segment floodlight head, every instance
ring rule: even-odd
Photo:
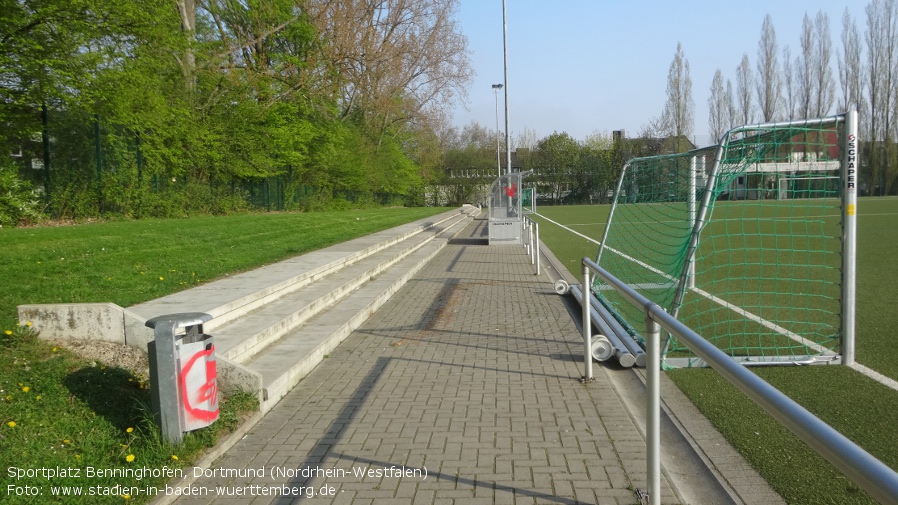
[[[494,84],[493,83],[492,88],[497,90],[502,88],[503,86],[503,84]]]

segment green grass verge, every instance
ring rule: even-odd
[[[792,504],[847,504],[875,502],[716,373],[707,369],[686,369],[668,372],[669,376],[775,489]],[[898,470],[898,446],[895,442],[894,423],[898,416],[898,393],[846,367],[827,366],[752,369],[760,376],[891,467]],[[858,205],[857,326],[856,356],[859,362],[898,381],[898,347],[893,345],[894,328],[898,326],[898,313],[892,306],[898,297],[898,262],[893,261],[894,251],[898,249],[898,198],[861,198]],[[584,256],[595,257],[597,247],[589,248],[585,240],[542,220],[539,236],[572,273],[581,278],[580,259]],[[609,206],[540,207],[539,213],[562,224],[573,223],[572,229],[599,240],[609,212]]]
[[[221,217],[111,222],[76,226],[0,229],[0,261],[4,266],[0,278],[0,324],[12,325],[16,320],[16,305],[33,303],[112,302],[125,307],[173,293],[225,275],[243,271],[435,214],[447,209],[429,208],[388,208],[372,210],[308,213],[256,214]]]
[[[681,369],[667,372],[669,376],[726,438],[789,504],[823,505],[876,504],[874,500],[713,370],[707,369]],[[836,366],[811,366],[807,367],[787,367],[751,368],[755,373],[889,466],[898,469],[898,444],[894,443],[894,420],[898,418],[898,393],[846,367]]]
[[[134,502],[143,504],[152,498],[152,491],[165,485],[171,472],[177,472],[193,463],[205,448],[214,446],[219,438],[238,427],[243,417],[259,409],[256,398],[249,394],[235,394],[220,401],[219,420],[208,427],[187,434],[181,445],[173,446],[162,441],[152,418],[149,387],[146,378],[119,367],[80,358],[65,349],[40,340],[28,327],[22,326],[0,336],[0,352],[3,362],[0,372],[0,463],[4,469],[0,484],[0,503],[49,503],[82,504]],[[159,474],[146,474],[148,469]]]
[[[448,209],[426,208],[418,209],[388,209],[300,214],[259,214],[167,220],[123,221],[51,228],[0,229],[0,261],[4,266],[0,275],[0,441],[0,503],[146,503],[152,498],[146,491],[166,484],[167,476],[145,477],[134,469],[188,468],[206,447],[214,446],[221,435],[238,427],[242,417],[259,408],[253,395],[236,394],[220,402],[220,418],[211,426],[188,434],[181,445],[175,448],[161,441],[152,418],[147,380],[111,363],[91,362],[36,338],[30,327],[17,325],[16,305],[28,303],[78,302],[110,302],[128,306],[175,292],[225,275],[239,272],[439,213]],[[53,496],[53,487],[82,490],[83,496]],[[114,473],[103,477],[88,474],[88,470]],[[62,477],[58,469],[78,469]],[[130,475],[115,475],[130,470]]]

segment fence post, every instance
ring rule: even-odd
[[[539,227],[538,222],[533,221],[533,224],[535,232],[535,246],[534,244],[535,250],[534,250],[536,265],[536,274],[538,277],[541,273],[541,270],[539,248]]]
[[[646,329],[646,345],[647,357],[646,370],[647,374],[646,383],[647,394],[646,427],[647,489],[650,505],[660,505],[661,474],[660,431],[660,348],[661,326],[652,319],[647,310],[645,319]]]
[[[593,378],[592,368],[591,337],[591,315],[590,292],[590,275],[589,268],[584,261],[582,268],[583,276],[582,295],[583,333],[585,348],[584,349],[585,371],[584,379],[590,382]]]

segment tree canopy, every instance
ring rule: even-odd
[[[0,153],[17,154],[26,166],[39,159],[46,169],[27,172],[48,194],[58,211],[79,205],[71,195],[91,200],[84,208],[111,208],[128,214],[151,179],[156,186],[196,183],[209,186],[278,177],[291,188],[315,187],[317,191],[373,191],[407,196],[419,190],[426,161],[436,158],[423,152],[444,114],[443,108],[463,91],[472,74],[468,59],[467,42],[453,19],[458,0],[382,0],[378,1],[290,0],[0,0]]]

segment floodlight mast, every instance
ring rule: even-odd
[[[504,94],[505,104],[505,138],[506,160],[506,174],[511,174],[511,168],[510,140],[509,131],[509,105],[508,82],[508,50],[507,29],[506,0],[503,0],[503,36],[504,58],[504,68],[505,90]]]
[[[496,134],[497,156],[497,169],[498,177],[501,177],[502,173],[501,169],[500,144],[499,137],[500,133],[499,124],[499,117],[498,94],[498,90],[503,88],[503,84],[493,84],[492,86],[496,100]]]

